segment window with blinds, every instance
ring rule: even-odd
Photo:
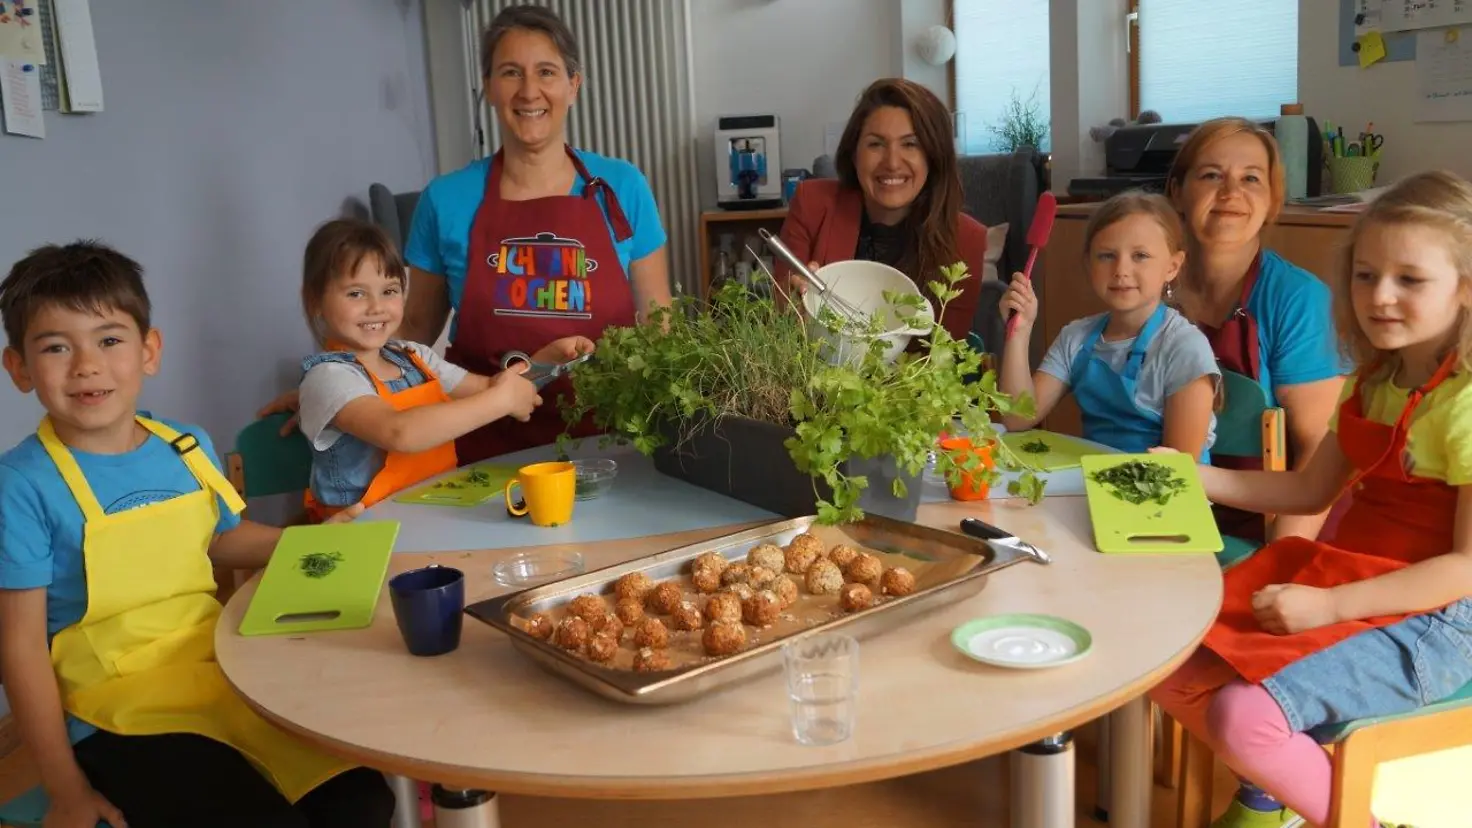
[[[1282,104],[1298,100],[1298,2],[1276,0],[1138,0],[1138,98],[1141,110],[1155,110],[1167,123],[1193,123],[1215,117],[1233,115],[1254,118],[1276,118]]]
[[[957,145],[963,154],[979,154],[1012,150],[1005,135],[1021,125],[1023,133],[1039,132],[1041,151],[1050,150],[1049,24],[1047,0],[953,0],[953,24],[958,46],[954,60]],[[1019,123],[1019,113],[1028,124]]]

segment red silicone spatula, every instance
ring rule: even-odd
[[[1058,208],[1056,198],[1051,192],[1044,192],[1039,199],[1025,240],[1031,249],[1022,274],[1023,279],[1030,280],[1031,273],[1039,251],[1047,244]],[[1006,334],[1009,339],[1015,329],[1017,319],[1015,311],[1007,321]]]

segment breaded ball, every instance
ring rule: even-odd
[[[637,598],[620,598],[615,607],[615,612],[618,618],[626,625],[634,625],[644,618],[645,614],[642,600]]]
[[[602,616],[589,620],[590,628],[595,635],[609,635],[616,641],[621,640],[626,627],[618,616],[612,613],[605,612]]]
[[[746,646],[747,636],[745,628],[740,623],[726,622],[716,622],[706,627],[705,631],[702,637],[702,644],[707,654],[713,656],[724,656],[731,655],[741,650]]]
[[[809,592],[816,595],[837,593],[844,583],[843,574],[836,563],[828,560],[819,560],[813,564],[806,574],[806,585]]]
[[[729,585],[723,588],[722,592],[736,595],[740,600],[744,600],[754,594],[756,590],[744,583]]]
[[[538,613],[527,620],[526,630],[531,636],[539,640],[548,640],[552,635],[555,629],[555,624],[549,615]]]
[[[693,569],[691,579],[697,591],[706,594],[714,593],[721,586],[722,570],[711,566]]]
[[[753,567],[757,567],[776,572],[783,571],[785,557],[782,548],[770,543],[762,543],[752,548],[747,554],[747,563]]]
[[[591,633],[588,623],[577,616],[567,616],[557,626],[555,638],[555,643],[565,649],[573,651],[580,649],[587,643]]]
[[[702,569],[709,568],[715,569],[718,574],[722,571],[729,565],[730,561],[718,552],[712,551],[708,551],[698,556],[692,563],[692,572]]]
[[[752,566],[744,563],[734,563],[722,570],[721,579],[722,584],[727,585],[740,584],[747,583]]]
[[[580,595],[575,598],[569,603],[568,610],[571,614],[581,618],[590,624],[607,613],[607,607],[602,599],[597,595],[589,593]]]
[[[768,588],[775,579],[781,570],[780,568],[774,570],[763,567],[752,567],[748,574],[747,584],[754,590],[760,590]]]
[[[786,572],[799,575],[805,574],[812,565],[823,556],[820,544],[816,550],[812,544],[794,544],[788,546],[784,553],[784,568]]]
[[[663,622],[656,618],[649,617],[640,622],[635,629],[633,640],[636,647],[662,649],[668,645],[668,631]]]
[[[852,546],[844,544],[837,544],[828,553],[828,558],[841,568],[845,568],[856,558],[861,554],[859,550]]]
[[[846,612],[853,612],[867,608],[873,604],[873,594],[869,587],[863,584],[856,583],[844,584],[840,592],[839,604]]]
[[[674,629],[686,631],[700,629],[703,625],[703,618],[701,613],[694,603],[684,600],[671,614],[671,625]]]
[[[634,572],[620,577],[615,584],[615,593],[618,599],[630,599],[643,600],[648,592],[654,588],[654,583],[648,576],[641,572]]]
[[[649,592],[646,601],[648,609],[658,614],[668,615],[683,599],[683,592],[678,583],[667,581],[657,585],[653,590]]]
[[[912,573],[903,567],[893,567],[884,571],[880,581],[881,590],[883,594],[899,596],[907,595],[913,592],[916,586],[916,578]]]
[[[874,556],[866,553],[862,553],[853,559],[845,569],[845,574],[848,581],[876,587],[883,573],[883,564]]]
[[[633,670],[641,672],[663,671],[671,668],[671,661],[666,651],[647,648],[643,648],[636,652],[633,661]]]
[[[742,616],[744,621],[752,626],[763,627],[768,626],[776,620],[781,610],[781,602],[773,592],[763,590],[759,592],[742,602]]]
[[[742,616],[742,600],[740,596],[730,592],[722,592],[711,596],[705,605],[704,614],[706,619],[711,622],[719,622],[723,621],[740,623]]]
[[[588,643],[587,654],[589,660],[598,663],[605,663],[612,660],[619,647],[618,640],[608,634],[600,633],[594,635]]]
[[[773,582],[769,588],[778,598],[782,609],[786,609],[794,604],[799,596],[799,590],[795,581],[787,575],[780,575]]]

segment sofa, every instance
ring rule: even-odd
[[[960,156],[959,167],[965,212],[989,228],[1000,229],[1003,224],[1007,226],[1002,244],[995,245],[996,235],[989,233],[987,258],[989,264],[995,261],[995,277],[988,266],[972,330],[980,339],[984,350],[998,357],[1005,327],[996,307],[1013,273],[1022,270],[1029,253],[1026,239],[1032,215],[1040,194],[1046,190],[1046,156],[1031,148],[1023,148],[1010,153]]]

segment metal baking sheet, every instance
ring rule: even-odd
[[[654,705],[679,703],[781,668],[781,646],[794,637],[822,632],[843,632],[861,639],[894,627],[908,617],[979,593],[991,575],[1021,561],[1047,562],[1044,554],[1010,536],[984,539],[874,516],[840,527],[819,527],[814,516],[777,522],[670,550],[559,581],[475,603],[465,609],[469,615],[507,634],[515,647],[545,669],[599,695],[624,703]],[[918,589],[909,595],[892,597],[868,609],[837,615],[787,635],[759,636],[748,649],[727,657],[703,659],[662,672],[641,672],[601,665],[530,635],[517,622],[538,613],[553,612],[576,597],[589,592],[611,597],[613,583],[626,573],[641,572],[656,581],[686,576],[690,560],[713,550],[732,560],[744,560],[749,549],[766,541],[783,547],[796,535],[810,529],[828,545],[842,541],[889,558],[900,554],[914,563]],[[928,579],[924,572],[941,573]]]

